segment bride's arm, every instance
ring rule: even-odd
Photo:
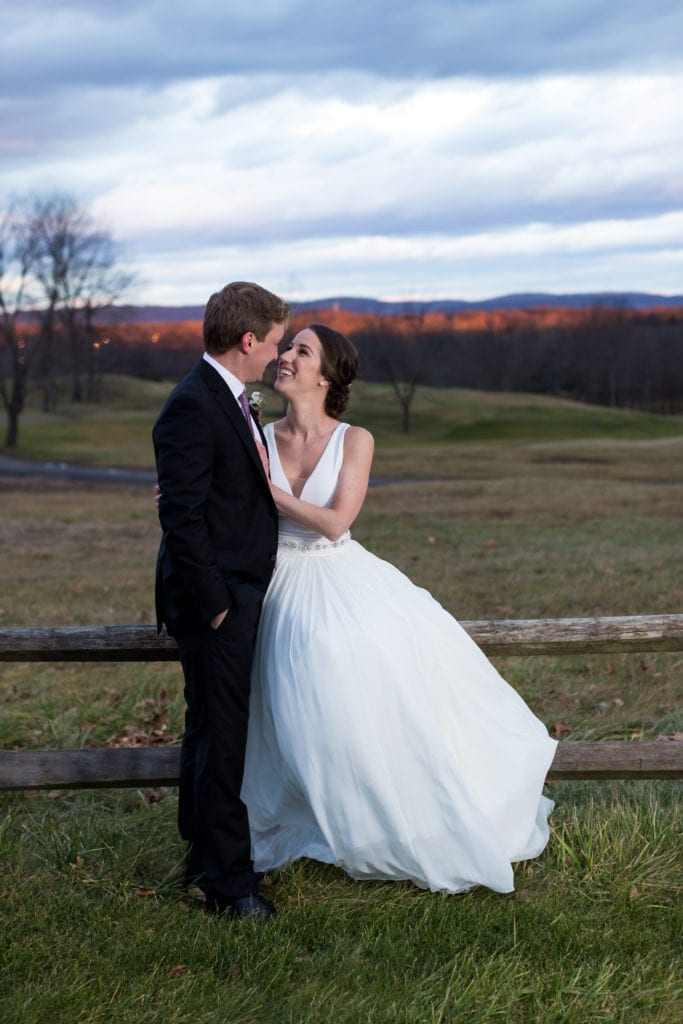
[[[278,510],[292,518],[302,525],[321,534],[333,542],[345,533],[359,513],[366,495],[374,447],[374,439],[368,431],[359,427],[351,427],[345,432],[343,461],[335,494],[331,506],[324,508],[297,498],[271,483],[271,490]]]

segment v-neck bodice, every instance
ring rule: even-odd
[[[313,470],[305,482],[300,495],[301,500],[323,507],[329,507],[334,497],[343,460],[344,435],[349,425],[345,423],[339,423],[330,436],[324,449]],[[274,424],[270,423],[264,428],[269,454],[271,479],[279,487],[291,494],[292,489],[281,464],[275,436]],[[288,516],[281,515],[279,521],[279,540],[288,539],[305,542],[320,540],[320,535],[300,525]]]

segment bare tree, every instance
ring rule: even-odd
[[[411,427],[411,411],[418,384],[424,381],[424,372],[423,357],[418,348],[419,342],[414,339],[398,338],[398,343],[390,347],[384,339],[380,344],[382,357],[389,380],[401,408],[401,423],[403,432],[408,433]]]
[[[130,287],[134,277],[119,266],[116,248],[109,232],[101,228],[72,197],[59,195],[34,199],[30,215],[32,244],[34,248],[35,274],[41,285],[45,302],[41,319],[42,361],[44,404],[53,407],[56,342],[61,337],[67,345],[72,382],[72,401],[98,400],[100,379],[96,358],[99,342],[94,320],[98,312],[109,306]]]
[[[81,221],[81,236],[74,240],[69,264],[66,269],[62,287],[62,312],[70,344],[72,381],[72,401],[99,401],[101,396],[101,362],[98,357],[102,343],[99,330],[95,324],[96,315],[111,305],[132,285],[133,275],[119,267],[116,248],[109,233],[90,223]]]
[[[14,202],[5,216],[0,255],[1,338],[5,352],[2,381],[3,399],[9,417],[7,447],[16,445],[19,416],[23,408],[28,377],[28,332],[18,330],[32,316],[37,327],[30,336],[32,368],[43,392],[43,410],[51,413],[56,407],[58,369],[69,369],[72,381],[72,400],[99,400],[101,372],[97,356],[101,346],[100,330],[95,323],[96,315],[115,301],[132,283],[133,275],[120,268],[115,245],[109,232],[98,225],[89,213],[68,195],[28,197]]]
[[[25,224],[20,215],[16,205],[11,205],[5,212],[0,223],[0,348],[0,392],[7,415],[7,426],[4,444],[8,448],[17,446],[19,418],[25,406],[30,358],[35,347],[35,339],[24,314],[25,307],[30,303],[29,289],[32,279],[33,257],[32,248]]]
[[[376,329],[366,329],[360,333],[359,338],[363,344],[363,363],[374,377],[389,381],[401,409],[401,424],[403,432],[410,432],[412,420],[412,406],[418,385],[431,382],[435,355],[434,346],[428,347],[428,339],[436,344],[435,339],[428,336],[426,314],[423,310],[409,307],[397,319],[395,325],[385,320],[379,322]]]

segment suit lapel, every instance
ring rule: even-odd
[[[268,483],[260,456],[257,449],[253,435],[237,401],[226,383],[206,360],[202,360],[199,364],[198,368],[208,387],[212,392],[217,403],[232,425],[257,469],[264,482]]]

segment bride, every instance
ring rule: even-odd
[[[314,323],[296,336],[279,359],[276,388],[288,401],[286,417],[266,427],[273,495],[280,514],[277,565],[263,608],[253,668],[251,705],[243,795],[249,813],[255,869],[263,872],[304,856],[336,865],[357,879],[403,879],[434,891],[461,892],[481,884],[501,893],[513,891],[513,862],[537,856],[546,847],[552,802],[541,795],[556,746],[544,727],[456,621],[425,591],[351,539],[349,529],[364,503],[373,452],[371,433],[340,421],[357,368],[357,351],[341,333]]]

